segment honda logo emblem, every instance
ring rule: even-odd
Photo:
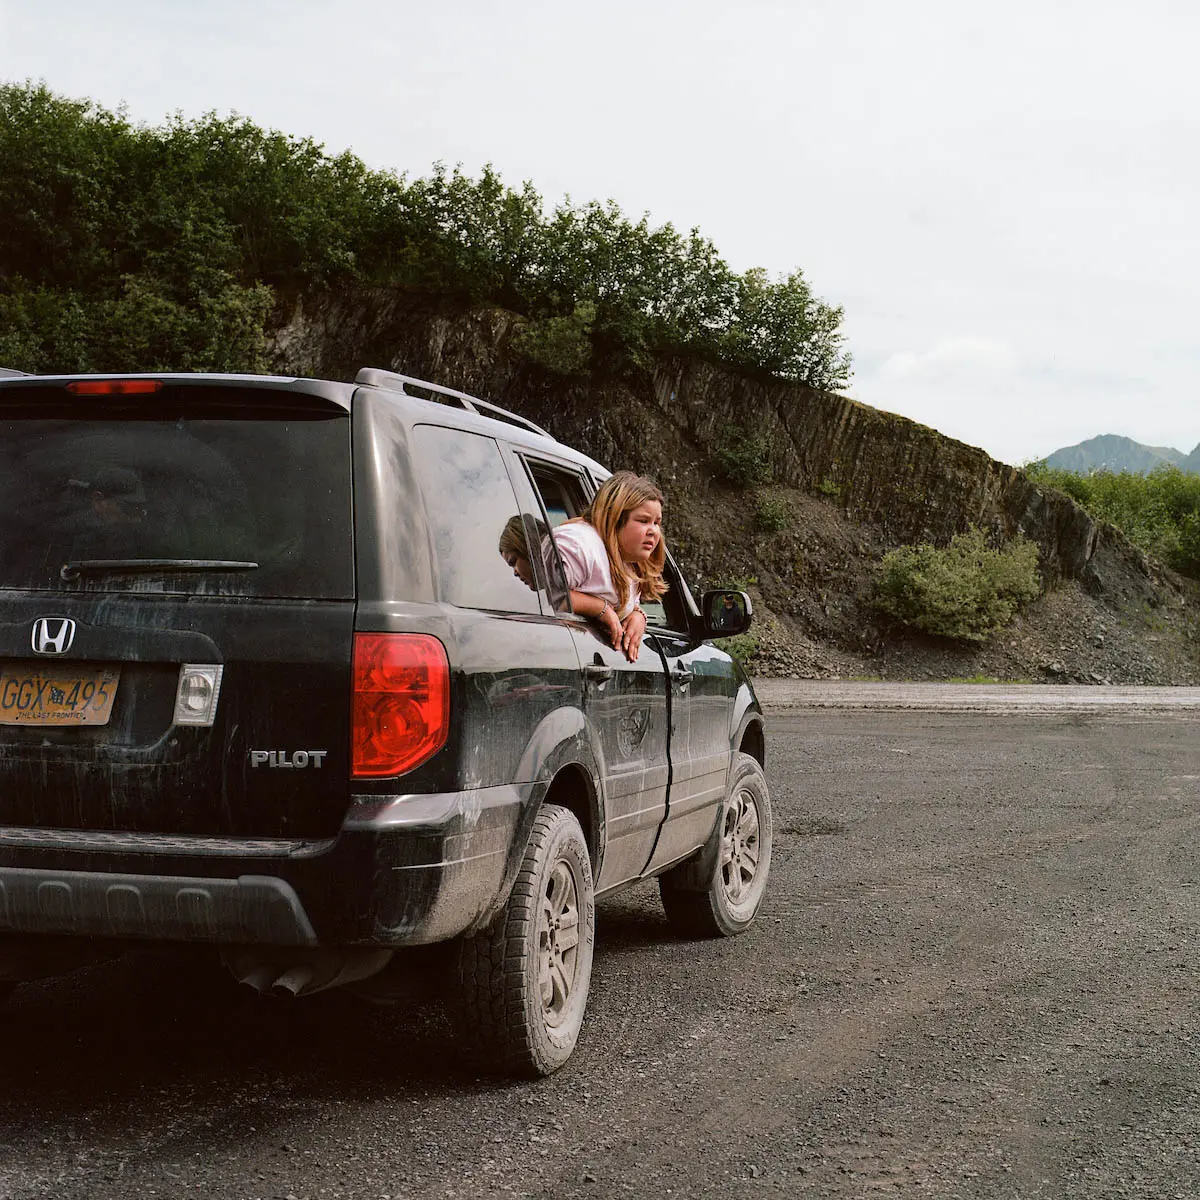
[[[37,654],[62,654],[71,648],[75,634],[77,622],[68,618],[53,618],[41,617],[34,622],[32,634],[32,649]]]

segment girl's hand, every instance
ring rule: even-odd
[[[610,604],[599,614],[598,619],[608,632],[611,645],[615,648],[622,644],[623,629],[615,608]]]
[[[630,662],[636,662],[648,619],[643,609],[636,608],[625,619],[621,626],[620,647]]]

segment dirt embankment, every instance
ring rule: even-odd
[[[510,348],[522,319],[494,308],[467,313],[430,309],[403,292],[378,292],[312,299],[297,304],[277,332],[273,353],[280,372],[351,379],[362,364],[380,366],[452,386],[518,411],[599,460],[653,474],[668,493],[668,538],[697,586],[736,583],[749,587],[757,606],[755,670],[760,674],[929,679],[988,677],[1053,682],[1179,684],[1200,682],[1200,589],[1150,561],[1113,528],[1095,522],[1065,496],[1039,489],[1018,470],[916,423],[856,402],[781,381],[738,374],[695,360],[664,359],[642,373],[564,379],[533,368]],[[942,543],[972,523],[1006,537],[1020,531],[1038,543],[1046,589],[1009,629],[979,648],[906,635],[881,619],[871,606],[872,579],[881,556],[893,546],[926,539]],[[742,434],[762,435],[768,451],[771,484],[748,492],[720,478],[718,452]],[[764,533],[756,517],[756,502],[763,491],[786,514],[781,530]]]

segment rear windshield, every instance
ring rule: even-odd
[[[156,396],[62,399],[63,392],[36,388],[0,391],[0,588],[331,598],[353,597],[349,416],[344,409],[315,398],[236,388],[196,388],[168,388]]]

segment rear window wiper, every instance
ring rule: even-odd
[[[259,568],[258,562],[239,560],[151,558],[129,558],[125,559],[96,559],[72,561],[63,564],[59,573],[61,580],[71,581],[85,574],[179,572],[201,572],[247,571]]]

